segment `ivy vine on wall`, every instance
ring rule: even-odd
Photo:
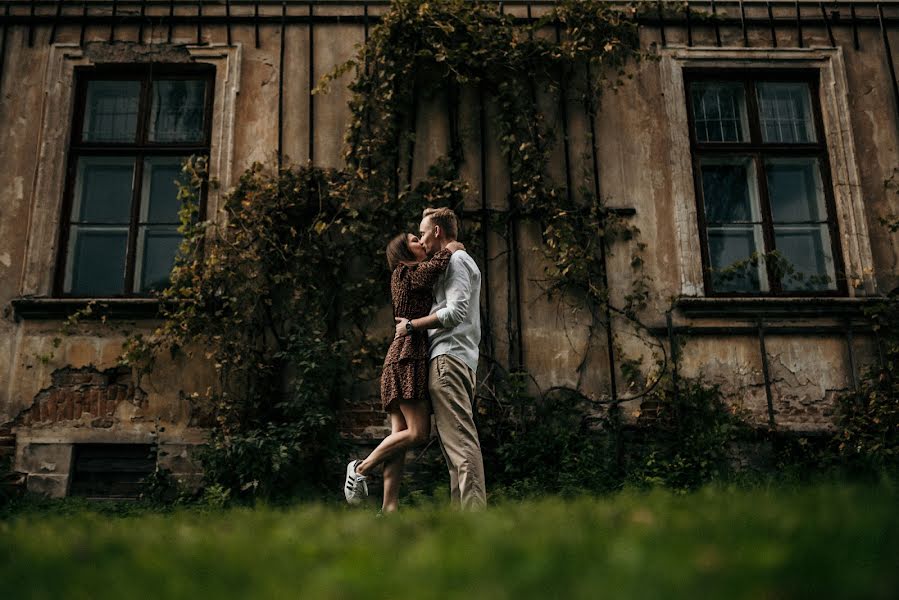
[[[650,57],[638,44],[636,1],[615,7],[593,0],[560,2],[535,21],[522,21],[502,12],[495,2],[395,0],[356,56],[323,78],[318,93],[344,74],[353,71],[344,169],[331,170],[308,166],[277,168],[254,164],[225,197],[223,219],[198,222],[199,193],[207,177],[203,160],[190,160],[184,167],[194,180],[181,190],[184,242],[168,288],[162,294],[164,323],[149,335],[131,337],[125,357],[132,364],[148,370],[162,350],[191,354],[215,364],[216,385],[193,402],[204,408],[212,433],[204,461],[207,478],[233,495],[295,495],[298,486],[325,480],[331,472],[338,443],[335,409],[345,400],[368,393],[389,340],[371,333],[375,313],[388,303],[383,248],[394,232],[413,225],[424,206],[445,205],[461,209],[469,189],[459,174],[464,160],[459,122],[452,123],[448,154],[429,167],[427,178],[413,185],[410,173],[414,153],[416,112],[421,90],[441,90],[454,106],[463,90],[474,90],[493,105],[491,127],[509,172],[509,211],[481,215],[477,224],[507,236],[513,219],[528,219],[542,227],[547,268],[543,282],[545,292],[584,304],[594,318],[591,332],[607,323],[613,310],[634,320],[649,287],[639,275],[624,307],[610,307],[604,256],[615,240],[631,239],[638,233],[608,211],[599,196],[595,172],[587,173],[569,189],[549,177],[550,154],[557,137],[538,107],[538,95],[578,97],[592,121],[604,91],[623,85],[633,64]],[[641,261],[634,255],[635,274]]]
[[[640,47],[637,20],[643,2],[611,4],[594,0],[563,0],[534,20],[520,20],[502,12],[500,5],[459,0],[395,0],[355,57],[323,77],[315,93],[322,93],[344,75],[353,72],[344,168],[337,170],[304,165],[284,168],[254,164],[224,198],[224,218],[199,221],[199,192],[207,182],[205,161],[193,158],[185,166],[193,181],[181,189],[183,245],[168,288],[162,293],[163,324],[150,334],[130,337],[125,360],[146,371],[163,351],[192,355],[215,365],[216,385],[194,399],[212,433],[203,462],[208,482],[230,497],[293,496],[333,480],[341,443],[335,416],[342,403],[371,395],[388,342],[376,314],[390,302],[382,251],[392,234],[415,225],[424,206],[444,205],[461,211],[471,188],[462,178],[464,129],[459,122],[458,104],[463,93],[472,93],[492,104],[490,128],[502,153],[509,179],[507,210],[469,213],[472,230],[493,230],[513,249],[516,226],[525,221],[539,226],[546,268],[540,284],[547,297],[571,304],[589,315],[589,333],[574,386],[544,390],[519,364],[499,365],[492,355],[481,394],[485,460],[493,462],[495,481],[504,481],[500,464],[517,465],[532,452],[560,449],[547,454],[539,473],[531,473],[545,490],[558,491],[580,481],[624,482],[614,378],[611,392],[582,389],[582,377],[595,336],[606,331],[606,345],[619,356],[618,368],[626,379],[640,380],[643,363],[625,356],[610,329],[613,319],[630,327],[659,358],[655,380],[635,386],[635,395],[670,401],[668,387],[655,385],[665,377],[664,347],[638,321],[649,295],[638,231],[607,208],[600,194],[596,162],[595,125],[603,94],[625,84],[635,64],[654,56]],[[557,136],[540,109],[540,98],[577,98],[589,122],[586,172],[557,183],[548,173]],[[447,154],[428,167],[426,178],[413,183],[417,110],[421,94],[429,89],[447,97],[450,136]],[[671,444],[686,471],[714,449],[717,465],[731,433],[730,418],[705,400],[716,395],[700,385],[688,389],[704,425],[692,445],[683,441],[697,432],[678,429]],[[611,251],[631,252],[632,280],[620,306],[611,302],[606,264]],[[605,395],[605,438],[589,438],[583,408]],[[661,451],[651,455],[653,478],[670,467],[658,462]],[[469,233],[466,242],[484,266],[483,249]],[[541,450],[521,441],[551,439]],[[488,314],[485,348],[492,350]]]

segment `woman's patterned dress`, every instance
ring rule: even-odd
[[[427,330],[418,330],[409,335],[394,339],[385,357],[380,384],[382,406],[389,411],[395,402],[423,401],[427,399],[428,360],[429,354]],[[395,316],[410,319],[420,318],[429,315],[433,300],[432,289],[438,278],[447,268],[452,253],[445,249],[436,253],[429,260],[412,265],[401,264],[392,272],[391,287],[393,310]]]

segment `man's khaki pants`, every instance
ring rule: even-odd
[[[464,510],[477,510],[486,507],[486,497],[483,461],[479,440],[472,413],[472,402],[476,382],[474,372],[461,360],[448,355],[440,355],[430,360],[429,379],[429,389],[435,417],[435,424],[442,451],[449,470],[452,503]]]

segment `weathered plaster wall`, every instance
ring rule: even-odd
[[[61,320],[37,321],[15,319],[9,302],[23,293],[30,228],[35,212],[50,231],[57,231],[61,216],[35,195],[41,143],[51,99],[44,93],[52,53],[48,28],[37,28],[33,47],[28,47],[24,27],[10,29],[0,94],[0,288],[0,423],[15,421],[18,439],[17,466],[33,474],[34,488],[64,494],[71,443],[157,440],[172,447],[184,474],[191,471],[187,448],[203,440],[189,396],[211,382],[212,369],[201,360],[167,363],[141,382],[115,369],[122,339],[118,324],[85,324],[72,336],[59,336]],[[262,26],[257,49],[251,24],[231,27],[239,80],[236,98],[212,149],[230,157],[211,172],[227,185],[254,161],[273,161],[278,143],[278,93],[283,88],[283,151],[290,161],[302,163],[310,159],[310,125],[314,119],[312,157],[317,165],[342,165],[348,75],[310,103],[309,28],[289,26],[284,41],[283,81],[279,81],[280,30]],[[669,114],[659,63],[650,60],[636,68],[634,81],[605,97],[597,124],[601,192],[610,205],[637,209],[632,221],[649,247],[643,256],[653,292],[643,321],[660,328],[673,298],[682,292],[683,266],[679,257],[673,157],[686,151],[667,135]],[[899,285],[899,240],[884,231],[877,219],[899,211],[899,198],[884,191],[882,182],[899,164],[899,129],[878,31],[863,28],[859,52],[840,34],[849,93],[851,130],[857,155],[877,285],[882,293]],[[520,331],[524,364],[543,388],[578,384],[596,400],[608,398],[608,353],[602,333],[588,341],[588,314],[543,298],[539,282],[543,272],[540,230],[526,223],[518,229],[522,322],[511,327]],[[838,336],[770,336],[767,342],[775,423],[781,428],[820,429],[831,425],[833,395],[851,385],[845,340]],[[763,425],[769,418],[758,338],[727,336],[683,340],[681,373],[722,385],[729,402]],[[133,41],[107,44],[109,29],[91,26],[84,35],[94,62],[131,60],[147,56],[184,58],[187,46],[196,46],[195,27],[175,27],[172,46],[164,45],[169,29],[147,26],[143,45],[138,45],[136,28],[119,28],[116,38]],[[490,232],[483,272],[490,285],[481,301],[485,308],[489,295],[497,365],[512,365],[509,334],[509,256],[503,237]],[[438,90],[424,91],[418,115],[414,178],[419,178],[447,146],[446,101]],[[316,25],[311,70],[316,78],[347,58],[364,37],[361,25]],[[472,90],[463,90],[461,108],[465,154],[464,174],[472,185],[467,207],[480,208],[481,181],[476,97]],[[363,440],[381,436],[385,423],[373,387],[356,389],[356,399],[341,418],[346,432]],[[576,189],[590,169],[588,122],[575,96],[568,100],[571,171]],[[486,205],[504,209],[509,180],[496,143],[486,143]],[[632,274],[630,244],[621,243],[609,259],[613,301],[621,303]],[[651,348],[620,326],[618,351],[651,367]],[[805,27],[805,46],[829,46],[826,31]],[[548,120],[561,132],[558,101],[541,96]],[[204,27],[204,43],[226,44],[225,27]],[[78,44],[78,29],[62,27],[56,32],[57,45]],[[675,319],[682,324],[735,324],[738,320],[691,319],[675,310]],[[55,267],[53,252],[45,252],[39,275],[49,280]],[[711,29],[696,29],[694,44],[714,47]],[[778,30],[780,47],[795,46],[795,31]],[[668,28],[668,45],[685,44],[685,32]],[[750,31],[752,45],[769,45],[768,31]],[[561,143],[552,168],[557,178],[564,181]],[[860,363],[871,346],[859,335],[854,342]],[[742,46],[738,31],[724,31],[724,45]],[[645,45],[659,44],[658,31],[642,31]],[[625,404],[625,416],[637,418],[640,400]],[[354,13],[359,7],[321,7],[325,11]],[[53,127],[68,136],[69,122],[61,118]],[[590,345],[583,373],[576,371]],[[625,399],[637,391],[620,385]],[[153,327],[145,321],[129,327]]]

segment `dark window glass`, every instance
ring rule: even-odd
[[[773,295],[834,294],[845,290],[839,276],[839,255],[836,225],[826,181],[827,150],[818,131],[813,79],[804,75],[792,79],[784,73],[760,72],[760,76],[695,71],[687,74],[692,141],[703,240],[703,253],[707,293],[730,295]]]
[[[76,295],[94,296],[119,295],[123,293],[128,232],[128,227],[98,226],[85,226],[73,225],[70,237],[70,276],[67,288],[69,292]]]
[[[823,185],[816,158],[773,158],[765,160],[769,195],[773,219],[778,222],[803,222],[812,221],[819,222],[827,220]]]
[[[182,237],[178,232],[180,203],[177,198],[177,182],[187,183],[181,171],[182,157],[152,157],[144,161],[140,219],[138,231],[137,260],[135,282],[135,292],[143,292],[164,288],[167,283]]]
[[[780,262],[781,278],[785,290],[836,290],[836,277],[826,209],[824,191],[817,158],[772,158],[766,160],[767,185],[771,208],[775,242]]]
[[[201,80],[165,80],[153,82],[152,103],[150,121],[149,140],[156,142],[194,142],[202,140],[204,131],[204,115],[206,82]]]
[[[179,220],[178,214],[180,206],[177,196],[178,187],[176,182],[183,184],[188,183],[181,171],[183,162],[186,157],[152,157],[144,160],[141,211],[141,223],[172,223],[177,224]]]
[[[744,89],[742,83],[722,82],[696,82],[691,89],[696,138],[705,142],[737,142],[744,141],[748,131],[748,127]]]
[[[759,112],[763,141],[767,143],[804,143],[815,142],[816,138],[808,85],[804,83],[760,82],[757,85]]]
[[[91,142],[134,142],[136,138],[141,85],[140,81],[110,81],[97,80],[88,82],[87,86],[83,125],[83,140]]]
[[[761,246],[757,229],[752,226],[710,226],[708,232],[709,251],[715,289],[719,291],[741,291],[756,292],[768,287],[763,284],[758,256],[758,251]]]
[[[714,287],[721,291],[768,291],[767,278],[764,271],[764,262],[760,255],[764,250],[763,231],[758,197],[755,165],[751,157],[710,157],[701,159],[702,194],[707,220],[708,251]]]
[[[77,167],[75,195],[73,209],[73,221],[78,222],[111,223],[128,223],[130,218],[135,158],[123,158],[110,156],[100,157],[80,157]]]
[[[80,113],[75,116],[80,126],[70,148],[71,166],[68,188],[69,218],[62,233],[60,272],[56,285],[60,294],[90,297],[141,295],[166,287],[180,243],[178,181],[185,183],[181,164],[189,155],[208,155],[209,124],[208,105],[212,86],[211,72],[152,66],[131,67],[123,79],[124,71],[97,70],[79,73],[78,88]]]
[[[158,290],[163,288],[167,285],[177,252],[182,239],[176,227],[142,226],[139,234],[138,255],[138,262],[139,266],[136,280],[139,286],[138,291]]]

